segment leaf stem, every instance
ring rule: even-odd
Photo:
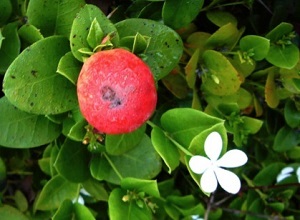
[[[124,178],[122,176],[113,163],[110,159],[108,155],[105,153],[103,153],[103,154],[109,163],[110,165],[113,169],[117,175],[120,179],[121,180]]]

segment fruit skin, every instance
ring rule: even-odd
[[[138,57],[125,49],[118,48],[109,50],[97,52],[86,60],[81,70],[77,84],[77,92],[80,109],[87,122],[100,132],[108,134],[117,134],[128,133],[138,128],[150,118],[155,109],[157,100],[157,96],[154,78],[149,67]]]

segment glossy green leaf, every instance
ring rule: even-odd
[[[199,56],[200,52],[199,48],[198,50],[197,48],[193,54],[185,67],[186,80],[189,87],[193,89],[194,88],[197,76],[198,64]]]
[[[104,34],[101,28],[99,23],[95,17],[91,24],[88,35],[87,34],[87,39],[88,45],[92,48],[96,48],[102,40],[104,36]]]
[[[287,35],[291,33],[293,29],[293,25],[289,23],[283,22],[281,22],[281,23],[271,30],[265,37],[271,40],[271,42],[275,42],[279,40],[285,35]]]
[[[15,208],[11,206],[5,204],[2,206],[0,206],[0,214],[1,218],[5,219],[22,220],[29,220],[29,218],[22,213],[22,212]]]
[[[170,27],[174,29],[177,29],[187,25],[193,21],[199,13],[204,3],[204,0],[196,0],[192,1],[186,0],[166,0],[163,7],[162,15],[164,23],[165,24]]]
[[[222,119],[211,116],[201,111],[196,110],[187,108],[175,108],[170,110],[163,114],[161,118],[161,122],[163,129],[171,134],[174,139],[185,147],[188,148],[193,138],[203,131],[210,128],[215,125],[225,123]]]
[[[73,55],[72,52],[69,52],[62,56],[58,64],[57,71],[57,72],[65,77],[72,83],[75,85],[76,85],[79,74],[82,67],[82,63],[77,60]]]
[[[77,203],[76,203],[73,205],[74,213],[76,220],[94,220],[96,219],[91,212],[88,207],[85,206],[81,204]]]
[[[19,208],[17,209],[23,212],[27,211],[28,207],[28,203],[27,199],[23,193],[19,190],[16,190],[14,195],[14,199],[17,207]]]
[[[73,204],[71,200],[64,200],[56,212],[53,216],[52,220],[70,220],[72,219],[74,214],[73,213]]]
[[[249,208],[246,210],[252,213],[251,214],[247,214],[245,220],[257,220],[257,215],[255,214],[259,214],[264,212],[264,204],[262,199],[258,198],[255,201],[250,204],[249,203]]]
[[[176,71],[178,70],[175,70],[173,71],[162,79],[162,81],[163,83],[174,96],[180,99],[183,99],[187,97],[189,92],[189,88],[186,81],[185,77],[179,72]]]
[[[18,26],[17,25],[19,24],[15,23],[10,23],[3,27],[1,31],[2,37],[3,35],[2,42],[0,45],[0,58],[1,56],[0,63],[0,74],[5,72],[9,66],[18,55],[20,52],[21,45],[17,30]]]
[[[117,135],[106,135],[105,146],[107,153],[111,155],[120,155],[126,152],[135,147],[139,144],[143,137],[144,132],[145,134],[146,125],[144,125],[130,133]]]
[[[219,27],[221,27],[229,23],[233,24],[233,25],[237,26],[237,20],[231,13],[227,11],[215,10],[208,10],[206,14],[207,18],[213,23]]]
[[[150,41],[149,45],[143,54],[139,54],[147,64],[148,64],[152,71],[156,80],[158,80],[169,74],[172,69],[176,66],[178,62],[181,57],[183,51],[183,47],[182,40],[176,32],[170,28],[158,22],[146,19],[126,19],[126,20],[119,22],[115,24],[121,39],[128,36],[134,36],[138,33],[145,36],[150,37]]]
[[[240,39],[239,46],[242,51],[247,53],[247,55],[257,61],[264,59],[267,55],[269,51],[270,47],[270,40],[266,38],[260,36],[252,35],[247,35]],[[254,55],[250,55],[251,52]]]
[[[34,26],[30,24],[26,24],[22,26],[18,31],[19,36],[29,45],[34,43],[44,38],[39,29]]]
[[[2,0],[0,6],[0,26],[1,26],[6,23],[6,22],[10,17],[13,10],[12,4],[10,0]]]
[[[256,118],[254,118],[246,116],[242,116],[241,119],[243,122],[243,128],[250,134],[254,134],[258,132],[261,128],[263,124],[263,121]]]
[[[22,111],[18,109],[9,102],[5,96],[0,99],[0,128],[1,132],[0,139],[0,145],[12,148],[28,148],[40,146],[49,143],[57,138],[60,134],[61,130],[61,126],[50,121],[46,117],[38,115],[27,113]]]
[[[76,198],[79,192],[79,184],[73,183],[70,182],[65,179],[59,175],[56,175],[48,181],[42,190],[37,199],[35,205],[35,210],[50,210],[57,209],[62,204],[64,200],[68,199],[72,200]]]
[[[113,44],[118,44],[118,34],[114,26],[100,9],[94,5],[87,5],[83,6],[75,18],[73,22],[70,36],[70,40],[71,50],[75,58],[79,60],[79,61],[83,61],[83,57],[87,57],[77,50],[84,48],[89,48],[91,52],[94,48],[90,48],[89,44],[87,40],[90,32],[90,28],[95,18],[100,27],[104,36],[108,35],[113,33],[113,37],[111,40]],[[90,37],[90,36],[88,41],[91,41]],[[98,42],[99,44],[102,42]]]
[[[233,94],[239,90],[241,82],[238,72],[232,65],[228,59],[219,52],[212,50],[207,50],[203,55],[204,62],[207,69],[207,73],[202,76],[203,83],[202,87],[204,90],[216,95],[229,95]],[[215,79],[211,76],[214,76],[218,78],[219,84]],[[218,60],[218,62],[215,61]]]
[[[230,49],[237,43],[240,36],[240,32],[239,31],[235,25],[231,23],[229,23],[221,27],[208,38],[205,44],[206,47],[210,49],[220,49],[226,50]]]
[[[270,71],[268,74],[265,87],[265,99],[268,106],[272,108],[276,108],[278,105],[280,101],[276,91],[275,74],[276,74],[275,71],[271,70]]]
[[[300,113],[296,107],[295,103],[293,101],[289,100],[285,103],[284,111],[284,115],[286,123],[292,128],[295,128],[300,126]]]
[[[280,172],[285,166],[285,164],[281,162],[275,162],[277,163],[272,163],[265,167],[260,170],[256,175],[253,180],[253,183],[258,186],[266,186],[271,185],[275,181],[277,176]]]
[[[300,143],[300,139],[299,136],[298,131],[287,126],[284,126],[278,131],[275,137],[273,145],[273,149],[277,152],[282,152],[293,149],[295,147]]]
[[[160,156],[161,157],[168,168],[168,173],[170,173],[173,171],[179,166],[180,162],[180,156],[179,152],[177,148],[165,135],[162,130],[158,127],[154,127],[151,133],[151,140],[154,147],[156,151]]]
[[[27,112],[38,114],[59,114],[70,110],[77,106],[77,100],[76,87],[72,84],[64,77],[56,73],[57,66],[60,59],[69,49],[69,44],[66,38],[59,36],[52,36],[39,41],[24,50],[14,61],[7,71],[5,75],[3,87],[5,94],[11,103],[20,109]]]
[[[155,177],[161,170],[162,163],[159,156],[156,152],[152,145],[149,137],[144,134],[142,141],[134,148],[119,156],[104,156],[96,155],[92,158],[91,165],[91,173],[93,177],[99,180],[105,180],[112,183],[116,184],[120,184],[120,176],[124,177],[131,177],[143,179],[151,179]]]
[[[56,168],[59,174],[68,180],[68,181],[78,183],[82,182],[88,179],[90,176],[88,164],[89,164],[90,156],[88,149],[87,151],[87,146],[86,146],[79,142],[75,142],[68,139],[66,139],[60,150],[55,163],[54,165]]]
[[[187,39],[186,46],[190,51],[191,49],[191,54],[195,53],[196,49],[199,49],[199,59],[203,58],[202,57],[203,52],[207,49],[205,45],[207,40],[209,39],[211,35],[210,33],[202,32],[195,32],[191,34],[190,34]]]
[[[60,35],[64,35],[65,37],[69,37],[71,27],[73,20],[77,13],[84,4],[84,0],[62,0],[58,1],[36,0],[30,0],[28,6],[27,12],[28,22],[36,27],[41,30],[41,33],[45,36],[49,36],[55,34]]]
[[[284,46],[271,45],[269,52],[266,58],[267,61],[276,66],[281,68],[292,69],[296,65],[299,60],[299,50],[297,46],[293,44],[289,45],[287,45],[283,47]]]
[[[121,188],[124,189],[134,191],[140,193],[138,192],[143,192],[151,196],[158,198],[160,197],[160,194],[158,189],[157,182],[156,180],[145,180],[128,177],[121,180]]]

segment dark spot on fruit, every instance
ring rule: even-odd
[[[13,79],[17,78],[13,75],[9,76]]]
[[[101,89],[102,99],[106,101],[113,101],[115,98],[116,94],[115,92],[111,87],[107,86],[103,86]]]
[[[115,108],[121,105],[122,103],[120,99],[118,98],[117,98],[111,103],[110,107],[113,108]]]

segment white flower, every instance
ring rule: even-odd
[[[207,137],[204,144],[204,150],[207,156],[205,157],[198,155],[192,157],[189,162],[189,165],[192,171],[197,174],[202,174],[200,185],[203,191],[207,193],[213,193],[217,188],[218,182],[223,189],[230,193],[235,194],[239,192],[241,185],[240,180],[237,175],[230,171],[226,170],[220,167],[232,168],[241,166],[245,164],[248,159],[246,154],[240,150],[231,150],[227,152],[219,159],[222,149],[222,138],[218,132],[211,132]]]
[[[284,167],[278,175],[276,179],[278,183],[279,182],[282,181],[282,180],[287,178],[287,177],[291,176],[293,171],[294,171],[294,168],[292,167],[285,167],[285,169]]]

